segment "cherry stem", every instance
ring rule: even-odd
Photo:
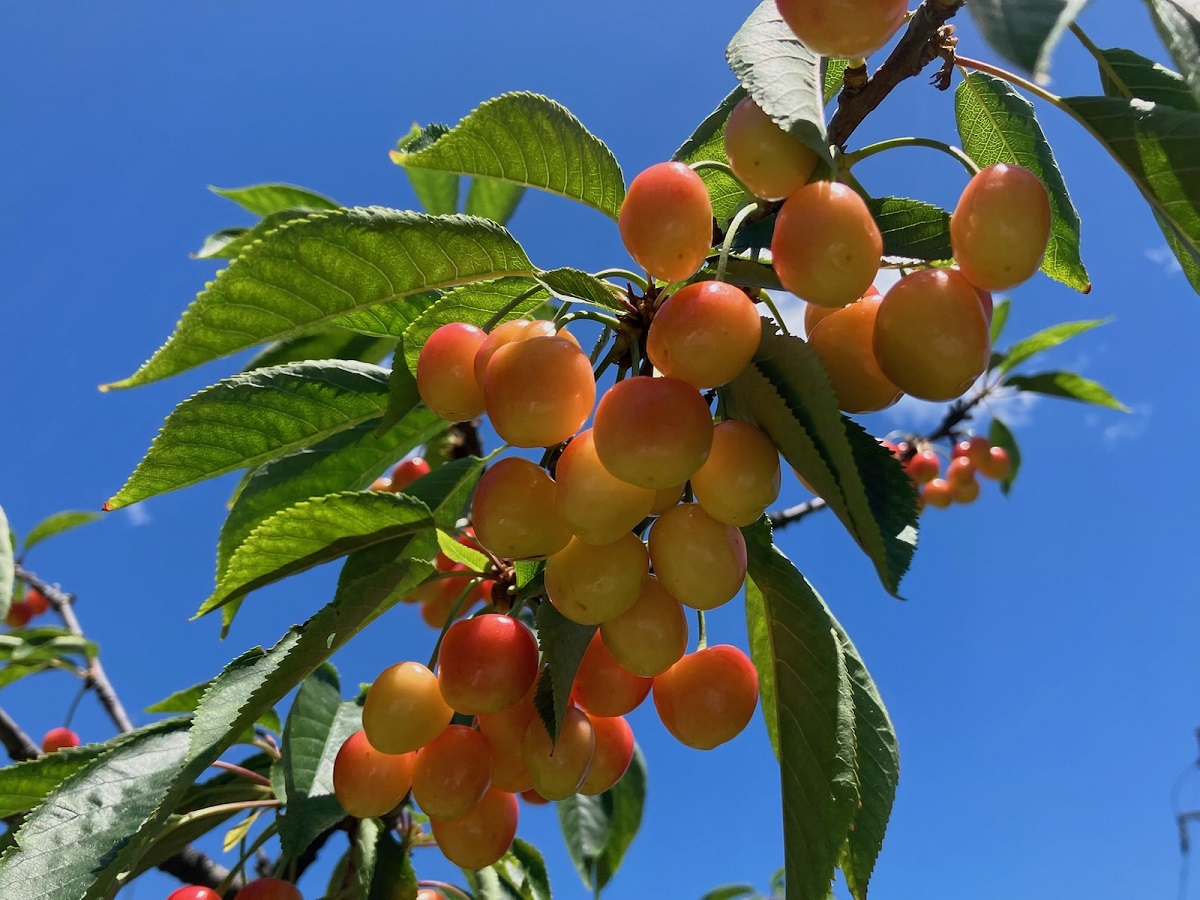
[[[482,328],[483,331],[490,332],[493,328],[519,305],[543,289],[540,284],[522,293],[505,305],[486,321]]]
[[[1006,70],[984,62],[955,54],[955,63],[961,68],[967,68],[985,73],[1012,83],[1019,86],[1079,120],[1079,118],[1067,105],[1062,102],[1062,98],[1046,90],[1033,82]]]
[[[64,720],[63,727],[69,729],[74,716],[83,697],[87,693],[91,686],[90,682],[85,679],[70,704]]]
[[[721,172],[736,182],[748,196],[753,196],[753,193],[735,173],[727,163],[722,161],[706,159],[697,161],[689,164],[690,168],[697,173],[704,169],[710,169]]]
[[[739,210],[731,222],[722,242],[719,259],[715,276],[715,281],[724,281],[730,254],[737,231],[750,216],[761,211],[760,204],[754,203],[746,206]]]
[[[790,331],[779,310],[767,291],[763,291],[760,295],[759,298],[769,309],[780,328],[783,334],[790,336]]]
[[[978,164],[959,148],[935,139],[912,136],[894,138],[869,145],[850,153],[845,154],[842,158],[847,168],[851,167],[865,159],[888,150],[903,147],[924,147],[939,150],[959,162],[971,177],[980,171]]]
[[[212,765],[213,768],[218,768],[239,776],[249,781],[269,787],[272,786],[269,778],[238,765],[221,760],[217,760]]]
[[[697,648],[697,652],[707,648],[707,639],[706,618],[704,610],[697,610],[698,633]]]
[[[434,670],[436,665],[440,647],[446,633],[455,621],[466,599],[483,579],[477,576],[471,579],[455,601],[434,645],[427,668]]]
[[[556,327],[561,328],[578,319],[598,322],[606,327],[614,330],[620,327],[620,322],[614,317],[590,310],[573,310],[560,318],[556,317],[555,321]]]
[[[255,809],[276,808],[282,806],[281,801],[275,798],[250,801],[242,801],[206,807],[184,814],[172,824],[181,826],[202,818]]]
[[[647,286],[647,281],[645,277],[637,274],[629,270],[620,268],[607,268],[593,274],[593,277],[602,280],[612,278],[620,278],[637,285],[644,291]]]

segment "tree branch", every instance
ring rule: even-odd
[[[12,760],[18,762],[35,758],[42,754],[40,749],[34,742],[4,710],[0,708],[0,739]]]
[[[845,72],[843,89],[839,97],[837,109],[829,124],[828,135],[830,142],[842,148],[856,128],[900,82],[918,74],[933,60],[951,53],[954,45],[953,27],[945,24],[963,5],[966,0],[924,0],[913,15],[904,34],[881,66],[868,79],[865,66],[849,68]],[[941,91],[948,88],[949,80],[945,67],[935,77],[935,84]]]

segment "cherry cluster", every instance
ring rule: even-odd
[[[51,606],[50,602],[38,589],[31,587],[26,592],[22,599],[12,599],[6,618],[6,624],[11,629],[16,629],[24,627],[33,619],[46,613],[50,610]]]
[[[1007,451],[1002,447],[994,445],[982,436],[974,435],[955,443],[944,476],[941,470],[941,457],[926,441],[915,446],[906,441],[882,442],[904,466],[907,474],[918,489],[922,506],[945,508],[955,503],[969,504],[978,498],[980,491],[977,475],[1001,482],[1011,472],[1011,460]]]

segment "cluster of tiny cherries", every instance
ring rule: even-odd
[[[30,587],[22,599],[12,599],[6,618],[6,624],[11,629],[20,629],[28,625],[31,620],[47,613],[52,606],[43,593],[36,588]],[[44,736],[41,744],[43,753],[52,753],[62,749],[79,746],[80,740],[78,733],[66,727],[57,727],[50,729]]]

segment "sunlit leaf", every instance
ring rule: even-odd
[[[1011,375],[1005,380],[1006,385],[1020,390],[1097,405],[1124,412],[1129,412],[1129,408],[1116,399],[1110,392],[1097,382],[1084,378],[1076,373],[1063,371],[1052,371],[1028,375]]]
[[[91,522],[101,517],[101,513],[93,511],[77,510],[59,512],[50,516],[36,524],[24,538],[23,552],[27,552],[38,544],[47,539]],[[0,590],[4,587],[0,583]],[[0,522],[0,528],[4,527]]]
[[[1160,36],[1170,53],[1176,65],[1184,75],[1195,96],[1200,97],[1200,7],[1192,0],[1145,0]]]
[[[972,0],[966,5],[983,37],[996,52],[1040,78],[1045,77],[1049,70],[1050,53],[1062,35],[1086,4],[1087,0]]]
[[[1006,351],[1004,360],[996,370],[1004,374],[1031,357],[1060,345],[1071,338],[1106,323],[1110,320],[1088,320],[1082,321],[1060,323],[1042,330],[1031,336],[1016,342]]]
[[[612,789],[596,796],[575,795],[557,804],[560,825],[568,851],[586,887],[598,894],[616,873],[641,824],[647,781],[645,763],[640,748],[635,746],[634,757],[624,776]]]
[[[282,183],[264,183],[238,188],[221,188],[210,185],[209,190],[218,195],[231,200],[248,211],[259,216],[265,216],[285,210],[301,207],[329,210],[338,209],[340,205],[330,198],[305,188]]]

